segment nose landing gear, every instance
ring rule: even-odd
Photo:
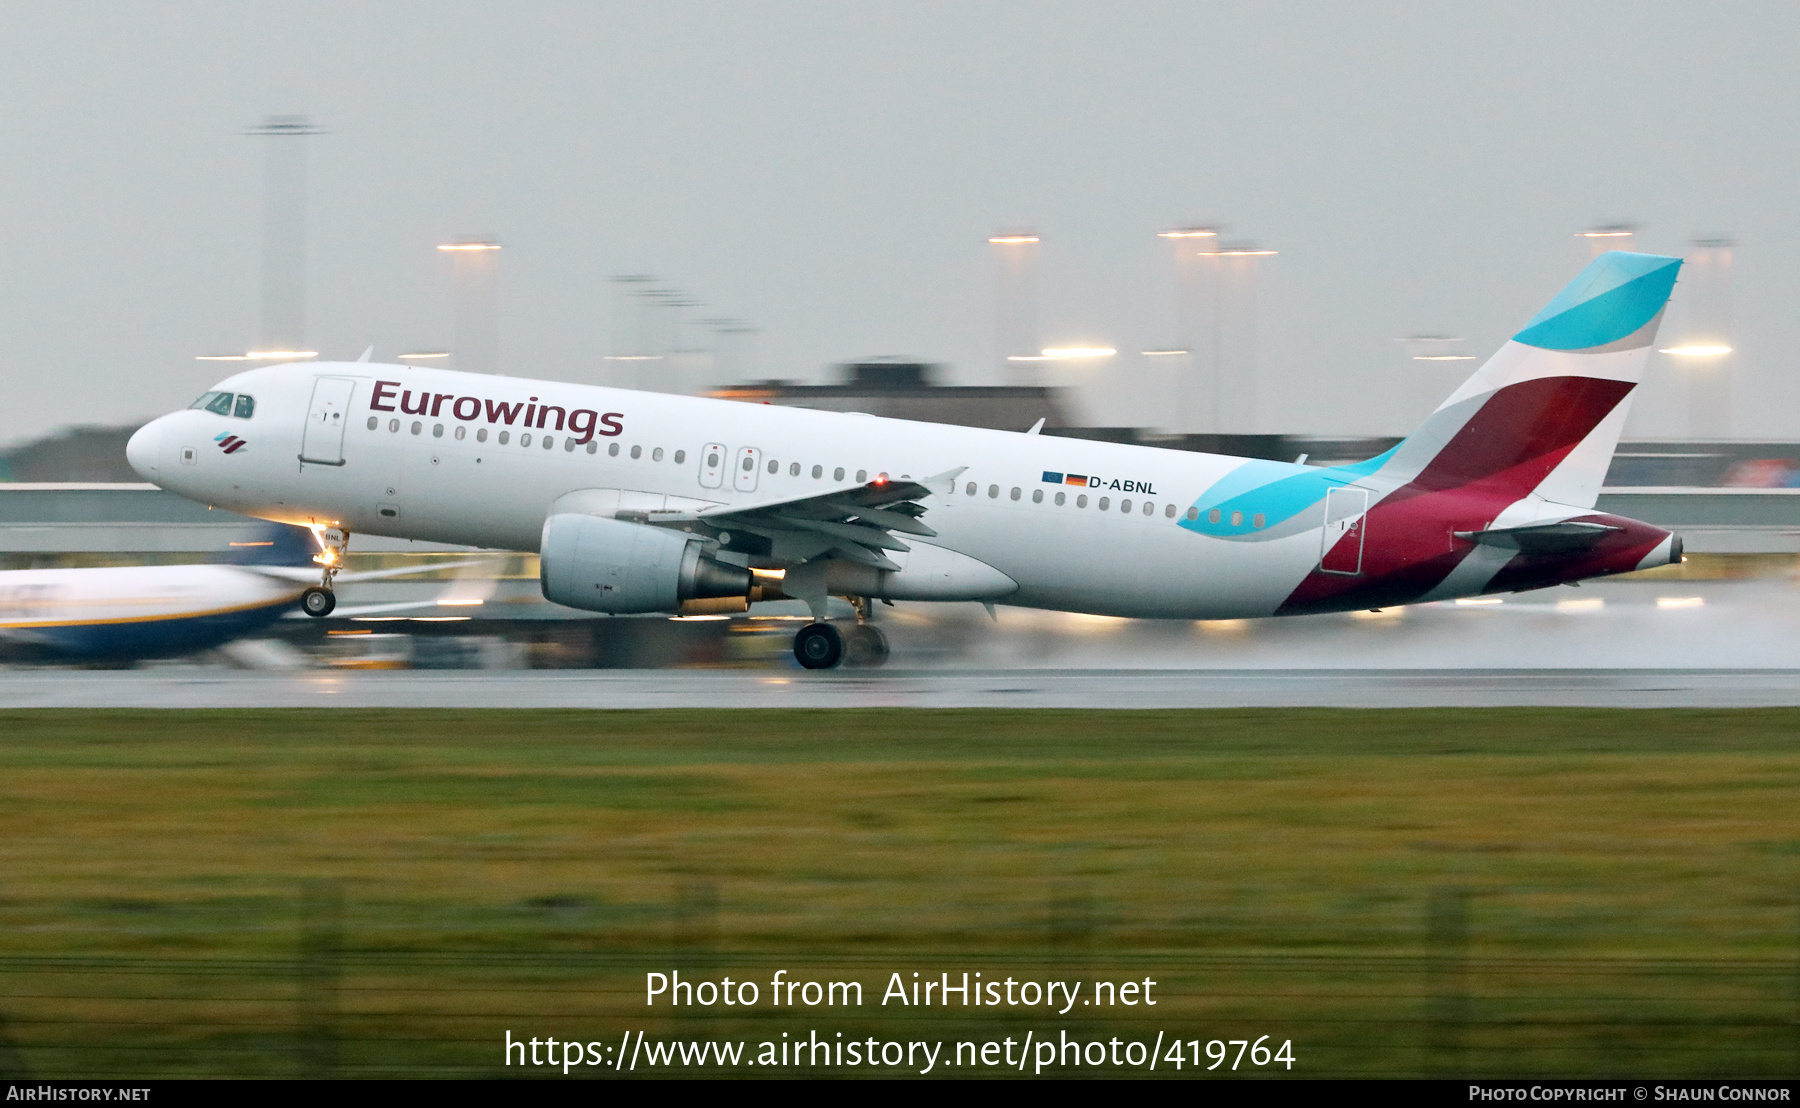
[[[320,619],[330,614],[335,609],[335,597],[332,591],[323,587],[310,587],[301,594],[300,602],[302,610],[308,615]]]
[[[323,568],[321,585],[306,589],[300,596],[301,609],[309,616],[322,619],[333,611],[336,603],[333,588],[334,578],[342,567],[350,536],[344,529],[315,529],[315,533],[324,549],[312,560]]]

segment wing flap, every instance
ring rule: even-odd
[[[831,489],[821,493],[749,505],[720,505],[687,511],[654,511],[646,513],[643,522],[668,526],[701,525],[707,529],[748,531],[769,540],[771,557],[780,562],[802,562],[821,555],[840,558],[882,570],[898,571],[901,567],[881,552],[906,552],[912,549],[890,532],[930,538],[938,533],[918,519],[927,510],[917,501],[933,494],[929,485],[912,480],[877,480],[865,484]]]

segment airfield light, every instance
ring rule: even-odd
[[[1158,237],[1173,239],[1183,239],[1217,237],[1218,233],[1217,229],[1203,228],[1183,228],[1159,233]]]
[[[1474,355],[1415,355],[1412,360],[1425,361],[1455,361],[1474,360]]]
[[[1143,356],[1162,356],[1185,355],[1191,352],[1185,349],[1152,349],[1140,351]]]
[[[196,360],[209,361],[250,361],[273,360],[293,360],[317,357],[319,352],[311,351],[269,350],[271,351],[250,351],[243,354],[223,355],[206,355],[196,356]]]
[[[992,236],[987,240],[991,244],[1021,244],[1036,243],[1040,241],[1039,236],[1028,234],[1009,234]]]
[[[418,352],[404,353],[397,356],[402,359],[431,359],[446,358],[451,356],[451,352],[447,351],[440,352]]]
[[[1634,231],[1627,229],[1599,229],[1576,233],[1576,237],[1591,238],[1603,238],[1630,237],[1634,236]]]
[[[447,606],[451,607],[462,606],[480,606],[485,603],[482,599],[440,599],[436,602],[438,606]]]
[[[445,252],[497,251],[501,249],[501,244],[490,242],[471,242],[450,243],[438,245],[437,250]]]
[[[1727,345],[1693,344],[1675,347],[1658,349],[1660,353],[1686,357],[1715,357],[1730,353],[1733,349]]]
[[[1046,348],[1041,351],[1042,358],[1054,360],[1106,357],[1115,355],[1117,351],[1112,348],[1094,348],[1073,347],[1069,348]]]
[[[1200,251],[1198,255],[1209,257],[1230,257],[1271,256],[1275,255],[1279,252],[1271,249],[1239,248],[1211,251]]]

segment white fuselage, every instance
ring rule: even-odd
[[[1019,586],[1001,599],[1016,605],[1140,617],[1214,618],[1270,614],[1321,556],[1318,529],[1255,545],[1212,541],[1176,525],[1195,497],[1245,461],[1239,458],[829,412],[401,366],[342,363],[266,367],[235,375],[217,387],[255,396],[255,414],[248,420],[191,408],[153,421],[132,444],[132,462],[150,481],[194,499],[265,519],[388,536],[535,552],[551,503],[580,490],[623,490],[631,508],[747,505],[854,486],[880,475],[934,481],[925,522],[939,534],[929,542],[993,565]],[[341,379],[348,398],[338,416],[311,410],[319,378]],[[525,405],[553,411],[526,426]],[[228,453],[218,444],[236,437],[247,445]],[[309,433],[309,413],[326,421]]]

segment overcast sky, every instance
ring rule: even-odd
[[[611,339],[610,276],[652,272],[756,327],[755,368],[761,375],[819,378],[833,362],[900,353],[947,364],[963,384],[993,381],[993,278],[986,236],[1022,224],[1041,232],[1042,339],[1141,349],[1173,335],[1168,226],[1209,220],[1281,251],[1266,264],[1262,298],[1263,430],[1384,433],[1420,386],[1393,339],[1418,332],[1457,333],[1484,356],[1535,312],[1587,258],[1574,233],[1600,219],[1641,221],[1640,248],[1676,253],[1696,233],[1736,236],[1740,434],[1800,436],[1796,98],[1797,9],[1793,4],[941,3],[266,3],[12,3],[0,8],[0,360],[7,384],[0,440],[12,441],[70,423],[131,421],[182,405],[231,367],[193,361],[195,354],[243,349],[257,338],[262,149],[240,131],[272,112],[305,112],[331,131],[311,144],[308,345],[336,358],[449,345],[453,329],[448,265],[436,242],[477,233],[502,239],[501,357],[508,372],[596,380]],[[1122,412],[1157,410],[1158,386],[1133,357],[1108,368],[1100,388]]]

